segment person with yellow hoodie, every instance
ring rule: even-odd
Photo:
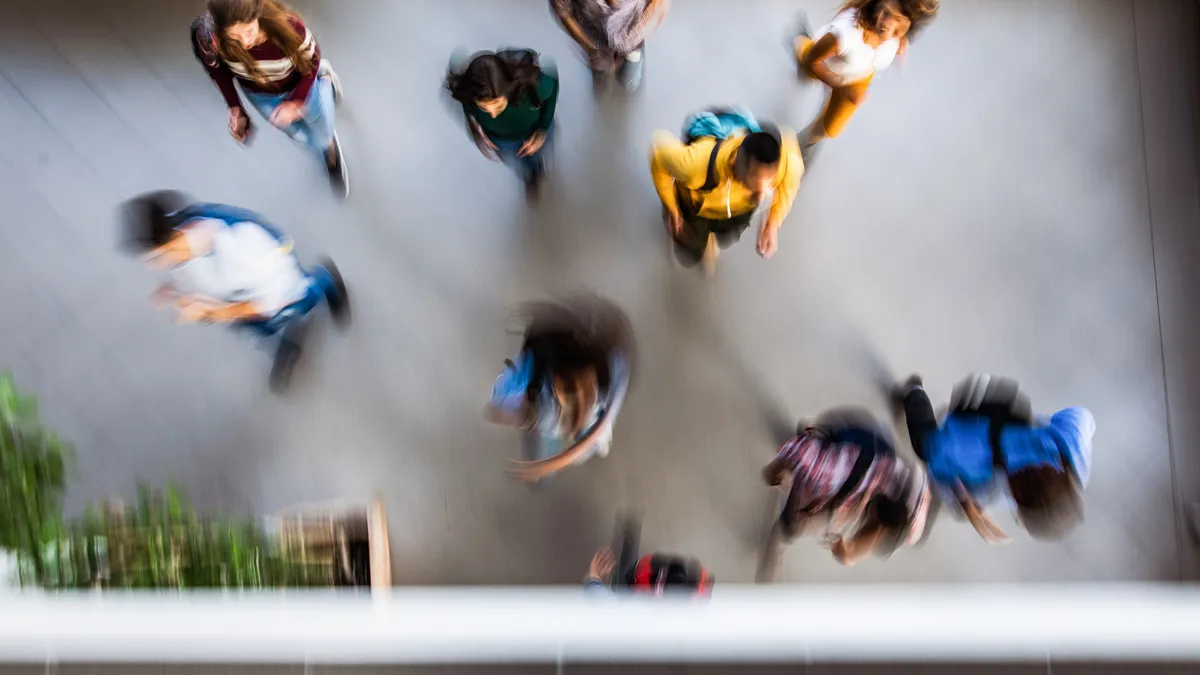
[[[759,124],[748,111],[721,108],[692,114],[685,123],[682,141],[665,130],[655,133],[650,154],[650,167],[656,190],[662,203],[664,222],[675,244],[676,254],[682,265],[690,267],[704,260],[705,273],[712,273],[720,249],[732,245],[748,227],[756,210],[766,201],[770,205],[761,225],[757,246],[758,254],[767,259],[777,250],[779,230],[793,203],[804,169],[795,131],[782,132],[770,124]]]

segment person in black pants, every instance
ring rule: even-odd
[[[945,502],[958,505],[979,534],[990,543],[1006,543],[1009,538],[984,511],[988,503],[1006,489],[1016,506],[1018,520],[1032,536],[1042,539],[1057,539],[1083,520],[1080,492],[1090,477],[1091,441],[1096,426],[1090,411],[1077,407],[1064,409],[1044,419],[1035,419],[1029,400],[1013,380],[985,375],[972,376],[955,387],[946,421],[939,423],[919,376],[912,376],[894,394],[903,408],[913,449],[926,465]]]

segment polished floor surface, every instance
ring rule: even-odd
[[[201,3],[174,0],[1,0],[0,5],[0,276],[7,300],[0,321],[0,363],[41,400],[45,417],[79,448],[70,505],[133,494],[136,483],[178,482],[203,506],[259,514],[294,504],[381,496],[388,506],[396,581],[403,584],[574,583],[583,576],[592,550],[609,540],[618,510],[643,512],[645,545],[698,555],[724,583],[752,580],[770,498],[758,474],[775,449],[773,426],[844,403],[886,412],[877,374],[922,372],[937,399],[968,371],[989,371],[1018,377],[1044,412],[1077,403],[1093,409],[1099,424],[1086,524],[1060,544],[1037,543],[1018,532],[1007,548],[989,548],[964,524],[943,518],[924,547],[846,570],[810,541],[788,550],[780,580],[792,582],[1175,581],[1197,575],[1195,552],[1180,512],[1200,495],[1196,305],[1197,251],[1194,3],[1160,0],[951,0],[903,65],[880,76],[862,112],[811,168],[773,260],[758,260],[750,238],[727,252],[711,282],[675,267],[664,238],[645,160],[650,135],[703,105],[741,103],[780,123],[802,126],[820,102],[818,91],[797,84],[783,44],[799,8],[818,20],[832,14],[833,1],[682,0],[648,47],[645,88],[635,96],[595,100],[586,71],[541,0],[296,0],[348,90],[338,121],[354,183],[348,204],[334,203],[317,166],[280,134],[263,127],[255,146],[243,151],[227,137],[222,101],[189,50],[186,25]],[[331,254],[353,287],[357,322],[344,337],[319,325],[307,362],[286,398],[268,395],[266,357],[217,327],[176,326],[146,301],[155,281],[117,248],[113,206],[133,193],[162,186],[260,210],[294,234],[302,255]],[[493,377],[517,344],[505,321],[512,303],[587,287],[627,307],[641,342],[641,367],[609,457],[569,471],[535,492],[504,477],[505,458],[518,455],[517,438],[479,416]],[[438,89],[451,50],[527,44],[558,60],[562,77],[557,165],[542,204],[530,210],[510,173],[481,159]]]

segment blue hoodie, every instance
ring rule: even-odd
[[[1095,430],[1095,422],[1091,413],[1084,408],[1074,407],[1062,410],[1047,419],[1040,419],[1032,426],[1008,425],[1002,430],[1000,440],[1004,476],[1026,468],[1047,465],[1071,471],[1084,487],[1090,479],[1092,440]],[[970,414],[954,413],[949,416],[939,430],[928,438],[925,449],[931,477],[946,497],[960,481],[981,507],[994,497],[1001,482],[993,464],[993,454],[989,439],[990,422],[986,417]]]

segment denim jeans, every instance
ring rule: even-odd
[[[496,145],[498,154],[502,162],[513,170],[521,177],[523,181],[528,182],[538,174],[543,173],[547,168],[552,153],[554,137],[554,125],[547,130],[545,140],[541,148],[535,153],[529,156],[523,157],[517,155],[525,140],[513,141],[508,140],[488,139]]]
[[[333,277],[329,270],[319,264],[306,271],[309,278],[309,287],[306,296],[284,308],[268,319],[257,319],[237,321],[230,324],[234,329],[245,332],[260,339],[273,337],[288,327],[301,321],[324,300],[329,301],[336,298],[336,289]]]
[[[333,140],[335,117],[334,99],[331,80],[325,76],[316,79],[304,104],[304,116],[282,130],[292,139],[304,144],[325,162],[326,152]],[[285,100],[290,92],[281,94],[269,94],[249,91],[242,89],[243,95],[265,120],[270,124],[270,116],[277,106]]]

